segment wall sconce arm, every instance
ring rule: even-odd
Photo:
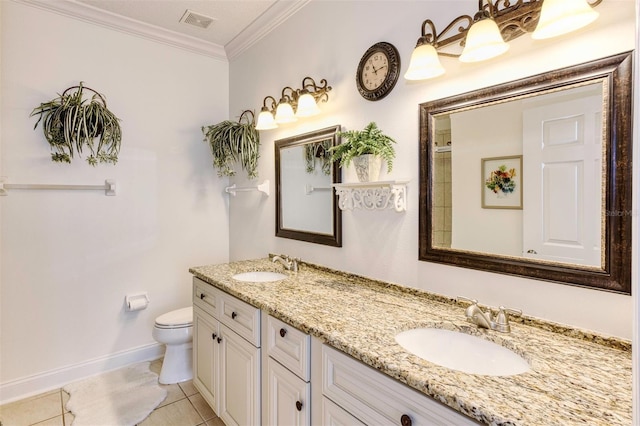
[[[297,92],[299,96],[305,93],[305,92],[311,94],[317,102],[328,102],[328,92],[333,89],[328,84],[326,79],[320,79],[320,85],[317,84],[313,78],[306,76],[302,81],[302,89],[298,90]]]

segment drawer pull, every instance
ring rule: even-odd
[[[401,417],[401,426],[412,426],[412,422],[411,418],[407,414],[403,414]]]
[[[238,314],[234,311],[233,313],[232,311],[231,318],[234,319],[236,318]]]
[[[302,403],[300,401],[296,401],[296,408],[299,412],[300,411],[302,410]]]
[[[287,332],[284,328],[281,328],[279,332],[280,336],[284,338]]]
[[[217,336],[216,333],[212,333],[212,339],[215,340]]]
[[[205,294],[203,293],[200,294],[200,298],[202,301],[205,297]]]
[[[221,343],[222,339],[222,337],[217,337],[217,342],[220,343]]]

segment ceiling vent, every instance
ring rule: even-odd
[[[213,23],[215,19],[195,12],[187,9],[183,15],[179,22],[189,24],[198,27],[206,29]]]

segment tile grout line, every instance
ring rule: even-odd
[[[206,421],[198,409],[194,404],[189,397],[190,396],[186,396],[187,401],[188,400],[191,405],[202,421],[196,425],[194,426],[198,426],[203,424],[207,422]],[[186,395],[186,392],[182,392]]]

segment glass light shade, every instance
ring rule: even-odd
[[[262,110],[258,117],[257,123],[255,127],[258,130],[266,130],[273,129],[278,127],[275,121],[272,113],[267,110]]]
[[[411,56],[409,68],[403,77],[408,80],[422,80],[436,77],[444,74],[445,70],[440,63],[436,49],[429,43],[417,46],[414,50]]]
[[[536,28],[532,34],[532,38],[537,39],[545,39],[565,34],[578,29],[587,25],[594,21],[600,15],[584,0],[544,0],[543,2],[539,21]]]
[[[277,107],[276,111],[275,120],[277,124],[294,122],[297,120],[294,114],[293,107],[287,102],[280,102]]]
[[[297,107],[296,113],[296,117],[307,117],[315,115],[320,113],[320,109],[319,109],[313,96],[308,93],[304,93],[299,97]]]
[[[509,45],[505,42],[495,21],[490,18],[484,18],[474,23],[468,31],[465,43],[465,47],[459,59],[462,62],[476,62],[486,60],[500,55],[504,53],[509,49]]]

